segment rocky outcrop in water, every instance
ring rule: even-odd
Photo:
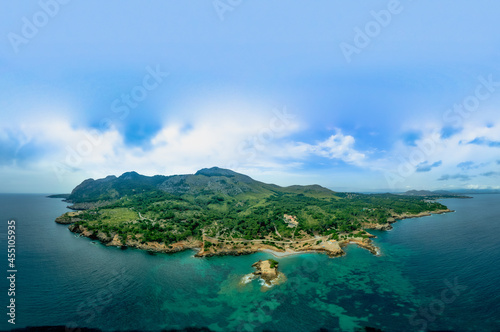
[[[81,220],[82,219],[78,216],[83,212],[80,211],[78,212],[68,212],[55,219],[55,223],[56,222],[60,224],[71,224]]]
[[[280,272],[278,272],[278,262],[272,259],[264,261],[260,260],[252,265],[256,270],[253,274],[261,278],[268,285],[272,285],[273,281],[279,277]]]

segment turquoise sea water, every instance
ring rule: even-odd
[[[265,330],[288,331],[355,331],[365,327],[379,328],[386,331],[452,330],[459,331],[499,331],[500,324],[500,195],[477,195],[472,200],[447,199],[442,202],[457,212],[399,221],[390,232],[374,232],[379,237],[374,241],[381,249],[381,257],[353,245],[348,247],[346,256],[332,259],[322,254],[304,254],[278,258],[280,269],[287,277],[286,282],[271,288],[262,287],[257,279],[245,285],[240,282],[243,276],[253,271],[252,264],[258,260],[272,257],[268,252],[236,257],[195,258],[192,251],[172,255],[160,254],[153,255],[137,250],[105,247],[85,238],[77,238],[63,225],[56,224],[53,219],[67,210],[64,202],[39,195],[0,195],[0,253],[5,252],[4,261],[0,266],[3,275],[7,276],[6,242],[7,220],[15,219],[17,223],[16,328],[30,326],[57,325],[94,327],[106,330],[156,330],[192,327],[206,327],[218,331],[260,331]],[[8,285],[5,276],[0,284],[0,301],[6,306]],[[1,314],[0,331],[15,328],[7,322],[7,315]]]

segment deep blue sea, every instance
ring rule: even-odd
[[[170,255],[162,254],[151,255],[143,251],[102,246],[86,238],[78,238],[63,225],[56,224],[53,219],[68,210],[64,202],[39,195],[13,195],[1,194],[0,202],[0,268],[2,276],[0,302],[4,312],[0,316],[0,331],[31,326],[61,325],[90,327],[106,330],[156,330],[192,327],[207,327],[216,331],[260,331],[265,330],[288,331],[356,331],[368,327],[391,331],[445,330],[460,331],[500,331],[500,195],[475,195],[473,199],[446,199],[441,202],[457,212],[400,221],[389,232],[373,232],[379,237],[373,241],[381,248],[381,256],[376,256],[354,245],[347,247],[347,256],[332,259],[322,254],[304,254],[277,258],[288,281],[271,288],[262,287],[257,279],[245,285],[240,282],[243,276],[253,271],[251,265],[258,260],[272,257],[268,252],[236,257],[195,258],[192,251]],[[8,288],[7,275],[7,222],[10,218],[16,220],[16,326],[7,323]]]

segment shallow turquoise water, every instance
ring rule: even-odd
[[[279,258],[280,269],[287,277],[286,282],[269,289],[261,286],[257,279],[245,285],[240,283],[243,276],[251,272],[254,261],[273,257],[266,253],[235,257],[194,258],[192,251],[171,255],[151,255],[139,250],[111,248],[92,244],[87,238],[76,238],[65,226],[54,223],[54,218],[67,210],[63,202],[38,195],[0,195],[1,250],[5,252],[6,220],[16,218],[18,228],[17,323],[15,327],[53,325],[97,327],[106,330],[156,330],[194,326],[220,331],[276,330],[281,331],[315,331],[321,328],[334,331],[353,331],[366,326],[392,331],[416,331],[424,328],[472,331],[500,331],[500,245],[497,238],[500,233],[500,195],[480,195],[468,200],[449,199],[442,202],[458,212],[449,214],[399,221],[391,232],[375,232],[383,255],[377,257],[356,246],[349,246],[345,257],[331,259],[321,254],[305,254]],[[0,329],[12,329],[5,318],[0,321]],[[455,283],[456,294],[450,293],[448,283]],[[1,298],[5,304],[8,299],[3,290]],[[8,286],[4,278],[2,289]]]

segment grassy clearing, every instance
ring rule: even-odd
[[[101,210],[101,216],[103,221],[111,225],[119,225],[123,223],[123,222],[136,220],[140,219],[138,213],[127,208],[115,208],[113,209],[105,209]]]

